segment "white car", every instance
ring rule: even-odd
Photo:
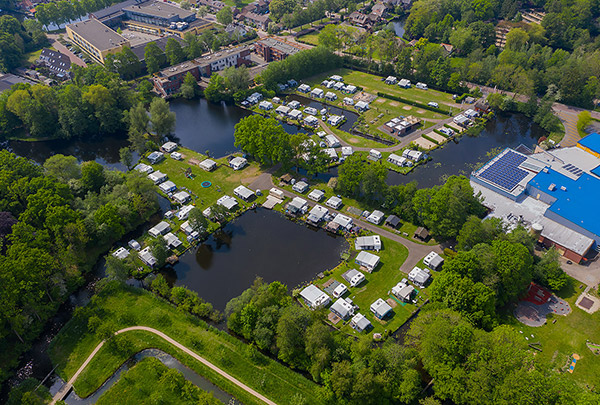
[[[436,102],[430,102],[429,101],[428,106],[436,108],[439,108],[439,104]]]

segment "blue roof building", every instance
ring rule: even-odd
[[[581,139],[576,145],[587,152],[592,154],[600,159],[600,134],[596,133],[592,133]]]

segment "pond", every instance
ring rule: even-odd
[[[254,211],[249,211],[225,226],[222,231],[211,235],[207,241],[180,257],[179,263],[162,272],[170,283],[177,285],[184,285],[198,293],[200,297],[213,304],[215,308],[222,311],[229,300],[239,295],[246,289],[250,287],[257,276],[262,277],[266,282],[281,281],[291,289],[313,278],[320,272],[328,270],[341,263],[340,254],[349,247],[345,239],[331,235],[322,230],[316,230],[290,221],[277,212],[260,208]]]
[[[328,110],[330,115],[342,115],[346,117],[346,121],[339,126],[339,130],[340,129],[344,131],[349,132],[354,124],[357,120],[359,116],[357,113],[334,106],[327,104],[322,103],[318,101],[305,97],[298,95],[294,94],[287,97],[288,101],[295,100],[299,101],[304,107],[308,106],[316,108],[318,110],[325,108]]]
[[[405,31],[406,17],[401,17],[390,21],[393,25],[395,33],[398,37],[403,37]]]
[[[443,148],[439,148],[429,153],[432,160],[416,168],[407,175],[404,175],[390,171],[387,180],[388,185],[404,184],[416,180],[420,188],[443,184],[447,176],[463,174],[468,177],[475,166],[488,160],[488,152],[497,148],[516,147],[521,144],[533,148],[539,138],[547,133],[529,118],[521,114],[507,114],[498,116],[487,123],[483,131],[477,136],[464,136],[459,139],[457,144],[449,141]]]
[[[67,405],[84,405],[93,404],[118,381],[122,374],[126,372],[143,359],[149,357],[155,357],[168,367],[180,371],[186,379],[203,390],[211,393],[224,404],[230,403],[234,397],[183,364],[178,360],[169,354],[157,349],[146,349],[136,354],[125,363],[99,388],[93,393],[85,398],[80,398],[73,390],[68,394],[64,401]],[[57,377],[50,389],[51,394],[55,395],[65,382]],[[235,404],[242,404],[235,400]]]

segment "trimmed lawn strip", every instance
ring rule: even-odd
[[[278,403],[290,403],[295,395],[303,395],[309,403],[320,403],[317,393],[318,385],[279,363],[260,353],[252,352],[248,345],[224,332],[218,331],[197,318],[179,311],[165,301],[146,291],[131,287],[110,287],[94,296],[90,304],[76,313],[55,338],[49,348],[50,357],[57,368],[57,373],[66,380],[73,375],[100,340],[95,334],[88,331],[87,325],[89,317],[96,315],[106,322],[112,322],[115,331],[130,326],[141,325],[156,328],[188,347],[239,380]],[[108,353],[102,347],[100,356],[94,359],[82,374],[75,386],[79,396],[88,395],[96,389],[132,354],[142,349],[157,347],[175,356],[183,363],[189,366],[235,396],[239,395],[204,372],[199,363],[185,355],[177,354],[173,347],[162,347],[158,339],[170,346],[158,336],[131,331],[123,336],[142,336],[139,346],[123,355]]]

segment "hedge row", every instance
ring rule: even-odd
[[[440,108],[432,107],[426,104],[421,103],[411,100],[400,97],[387,94],[378,91],[377,96],[401,102],[406,104],[425,109],[450,116],[453,115],[449,111]]]
[[[439,142],[436,140],[424,134],[425,135],[421,135],[421,137],[439,146]]]

